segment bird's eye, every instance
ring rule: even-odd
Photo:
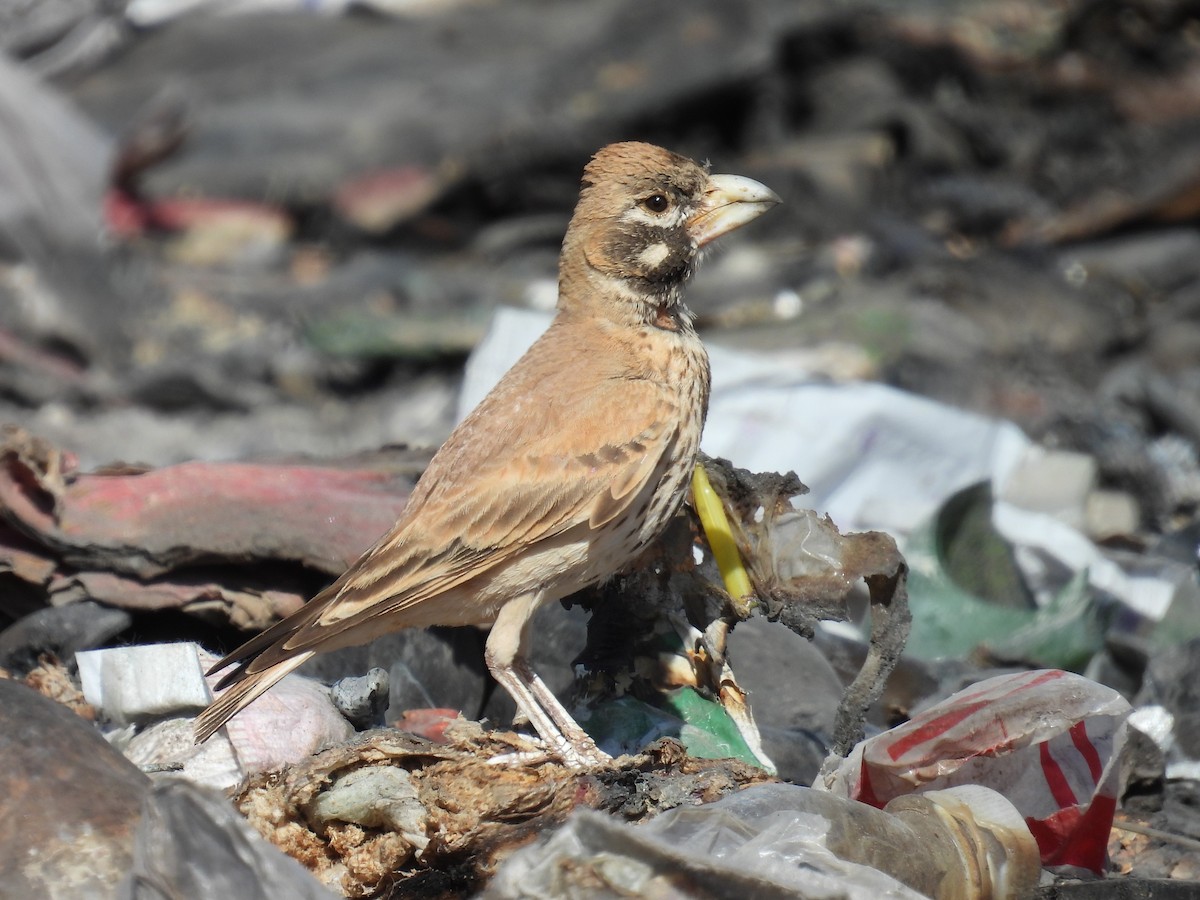
[[[642,206],[651,212],[656,213],[661,213],[667,210],[670,204],[668,197],[664,194],[660,193],[656,193],[647,197],[640,202]]]

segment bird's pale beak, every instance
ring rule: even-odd
[[[775,193],[761,183],[742,176],[717,174],[709,176],[708,183],[700,209],[687,220],[686,230],[698,248],[748,223],[781,201]]]

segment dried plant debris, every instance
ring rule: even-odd
[[[40,694],[64,706],[85,720],[94,721],[97,717],[95,707],[88,702],[67,669],[59,660],[44,655],[35,667],[25,675],[24,684]]]
[[[619,760],[612,768],[583,774],[566,769],[515,735],[486,733],[476,724],[460,720],[447,730],[446,744],[436,744],[393,730],[372,730],[351,743],[329,749],[284,772],[255,777],[240,793],[235,802],[257,830],[347,896],[422,896],[465,892],[482,885],[500,859],[547,828],[561,823],[575,806],[583,805],[640,821],[677,805],[707,802],[770,777],[760,770],[731,760],[705,762],[689,758],[675,742],[665,741],[650,748],[645,755]],[[527,753],[531,761],[523,762],[512,754]]]

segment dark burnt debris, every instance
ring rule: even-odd
[[[733,598],[727,593],[695,510],[677,519],[666,535],[623,573],[596,588],[568,600],[590,611],[587,648],[575,661],[590,675],[584,691],[590,702],[627,693],[652,703],[657,692],[689,686],[727,702],[746,702],[727,660],[726,637],[736,624],[758,613],[811,641],[820,620],[845,621],[850,617],[849,598],[856,589],[868,588],[871,625],[867,656],[842,700],[835,727],[834,750],[842,756],[862,738],[867,711],[878,699],[907,641],[909,618],[905,585],[906,567],[893,539],[879,532],[842,535],[828,518],[792,506],[791,500],[807,490],[794,474],[756,474],[732,467],[726,460],[705,458],[703,462],[714,488],[725,503],[755,593],[749,598]],[[692,547],[699,549],[700,563],[693,556]]]

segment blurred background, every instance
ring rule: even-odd
[[[911,568],[912,639],[871,726],[882,729],[991,670],[1043,666],[1070,668],[1117,689],[1138,706],[1146,755],[1127,783],[1178,813],[1159,824],[1198,835],[1200,608],[1200,229],[1200,3],[1193,0],[577,0],[0,0],[0,425],[0,508],[0,631],[0,664],[23,672],[45,650],[195,635],[229,647],[234,629],[262,628],[322,585],[386,527],[427,455],[545,324],[555,303],[557,253],[588,157],[610,141],[644,139],[770,185],[785,204],[722,243],[687,294],[713,358],[716,391],[704,447],[752,470],[794,470],[813,490],[804,501],[846,530],[878,528],[897,536]],[[259,476],[221,482],[225,497],[242,489],[262,518],[216,506],[196,530],[132,536],[115,512],[76,531],[63,472],[133,473],[188,461],[273,461],[371,459],[388,475],[386,504],[344,501],[362,520],[335,551],[314,531],[306,555],[266,546],[271,522],[298,529],[306,514],[303,484],[278,508],[252,494]],[[824,754],[833,707],[861,659],[860,633],[819,632],[816,649],[760,635],[740,650],[759,725],[793,747],[801,720],[813,747],[784,774],[811,777]],[[79,634],[46,638],[13,624],[37,611],[93,600],[138,611],[134,618],[92,605]],[[465,700],[419,696],[412,702],[483,710],[482,671]],[[194,548],[178,572],[136,543],[157,538],[170,551]],[[565,687],[575,650],[553,639],[549,662]],[[585,622],[554,608],[558,628],[581,643]],[[477,634],[451,654],[479,669]]]
[[[1152,551],[1195,573],[1200,429],[1200,3],[1135,0],[856,2],[601,0],[590,2],[159,0],[0,2],[0,417],[73,454],[79,466],[342,456],[395,444],[436,448],[457,420],[463,364],[500,309],[553,310],[557,253],[586,159],[601,145],[620,139],[648,140],[770,185],[786,203],[724,244],[688,294],[708,344],[760,368],[717,362],[716,378],[739,371],[731,419],[717,397],[705,448],[753,469],[795,470],[842,527],[884,527],[903,538],[959,491],[980,481],[1122,553]],[[532,338],[528,331],[494,326],[491,352],[462,401],[468,406]],[[850,486],[857,457],[870,458],[869,490]],[[782,384],[833,391],[772,394]]]
[[[1200,491],[1195,460],[1200,427],[1200,237],[1194,225],[1200,206],[1200,4],[1159,0],[1028,2],[667,2],[265,2],[261,0],[8,0],[0,11],[0,413],[77,453],[85,466],[306,453],[332,455],[397,442],[436,446],[453,424],[460,367],[497,306],[552,307],[557,250],[588,155],[613,139],[645,139],[769,183],[787,203],[726,243],[690,294],[709,342],[800,361],[817,379],[876,381],[1015,423],[1037,442],[1092,455],[1100,482],[1135,497],[1134,525],[1157,533],[1187,524]]]
[[[334,459],[398,444],[436,448],[458,417],[465,360],[488,333],[462,402],[468,406],[537,333],[554,305],[557,250],[589,155],[614,139],[645,139],[770,185],[786,202],[715,253],[688,294],[713,355],[718,388],[705,447],[753,469],[795,470],[814,489],[808,500],[844,528],[882,527],[902,538],[915,569],[934,575],[913,597],[943,597],[929,621],[960,620],[964,595],[1052,620],[1057,650],[1033,654],[1028,634],[985,653],[986,659],[1072,666],[1136,692],[1154,646],[1200,633],[1196,564],[1200,491],[1200,3],[1139,0],[674,3],[669,0],[284,2],[262,0],[7,0],[0,8],[0,420],[46,440],[79,469],[203,460]],[[918,613],[911,655],[956,658],[995,634],[996,621],[948,638]]]

